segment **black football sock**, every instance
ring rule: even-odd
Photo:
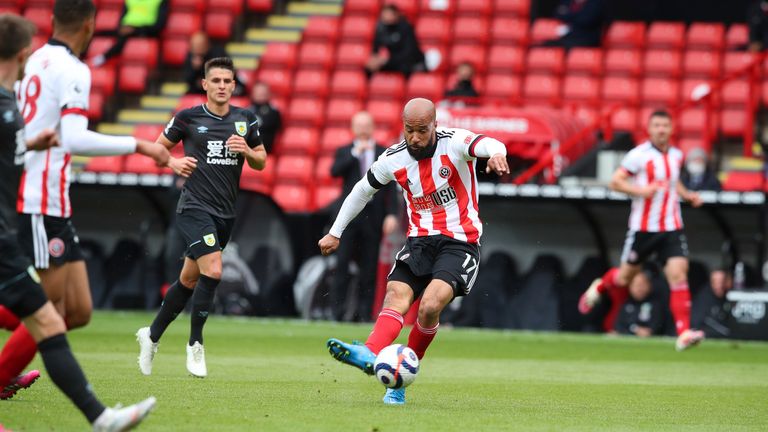
[[[184,310],[189,299],[193,295],[193,290],[186,287],[178,280],[171,285],[168,290],[158,313],[150,327],[150,338],[153,342],[157,343],[170,323],[174,321],[180,312]]]
[[[190,334],[189,345],[192,346],[196,341],[203,345],[203,338],[202,334],[204,325],[207,320],[209,313],[212,308],[216,288],[221,280],[211,278],[201,274],[195,289],[192,301],[191,329]]]
[[[72,401],[92,424],[106,409],[95,396],[80,367],[72,353],[65,335],[60,334],[40,341],[37,345],[47,371],[54,384]]]

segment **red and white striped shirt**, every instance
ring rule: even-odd
[[[436,149],[432,157],[416,161],[407,150],[405,141],[391,147],[372,164],[370,170],[377,182],[384,184],[395,181],[401,186],[406,203],[409,220],[408,236],[413,237],[436,235],[443,235],[470,243],[478,243],[482,232],[482,225],[479,215],[476,169],[476,157],[473,148],[485,137],[463,129],[454,129],[438,127],[436,133]]]
[[[683,154],[678,148],[670,147],[666,152],[662,152],[648,141],[632,149],[624,158],[620,166],[632,176],[634,184],[641,186],[645,186],[655,182],[663,186],[650,198],[636,197],[632,198],[632,206],[629,221],[629,229],[633,231],[652,232],[665,232],[679,230],[683,228],[677,185],[683,161]]]
[[[45,129],[52,129],[60,133],[61,117],[72,114],[85,116],[87,112],[91,85],[91,74],[89,68],[82,62],[63,44],[52,41],[40,48],[29,58],[25,70],[25,75],[18,89],[18,105],[25,122],[25,133],[28,138],[33,138]],[[70,217],[72,211],[69,196],[69,186],[71,178],[71,153],[63,147],[55,147],[45,151],[28,151],[25,155],[25,169],[21,180],[17,203],[18,213],[41,214],[58,217]]]

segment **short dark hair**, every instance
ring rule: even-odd
[[[55,27],[65,32],[76,32],[85,20],[89,19],[94,16],[96,12],[96,8],[93,0],[56,0],[53,9],[53,14]]]
[[[204,66],[205,76],[207,77],[211,69],[215,68],[219,68],[228,70],[235,74],[235,70],[233,62],[231,58],[227,57],[218,57],[210,59],[206,62]]]
[[[399,15],[400,14],[400,10],[398,6],[396,4],[392,3],[387,3],[382,6],[382,11],[385,10],[389,10]]]
[[[33,23],[26,19],[17,15],[7,14],[0,14],[0,42],[0,60],[8,60],[19,54],[22,50],[30,45],[34,34],[37,32],[36,27]]]
[[[653,111],[649,117],[649,121],[655,117],[658,117],[665,118],[671,121],[672,117],[668,111],[664,109],[658,109]]]

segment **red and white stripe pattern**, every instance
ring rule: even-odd
[[[678,193],[676,189],[683,161],[683,154],[678,148],[670,147],[666,152],[662,152],[648,141],[639,145],[627,154],[621,164],[622,168],[632,175],[634,185],[643,186],[655,183],[662,185],[653,197],[648,198],[636,197],[632,198],[632,206],[629,221],[629,229],[633,231],[650,232],[665,232],[679,230],[683,227]]]
[[[60,134],[61,117],[68,115],[76,115],[85,116],[87,112],[91,81],[90,69],[64,46],[46,44],[31,56],[25,68],[25,75],[18,88],[18,104],[25,121],[25,133],[28,138],[33,138],[45,129],[51,129]],[[59,146],[46,151],[30,151],[25,154],[25,167],[20,186],[17,203],[17,212],[28,214],[40,214],[57,217],[70,217],[72,212],[69,190],[71,179],[71,154]]]
[[[476,172],[475,167],[476,159],[470,149],[484,137],[462,129],[439,128],[437,130],[437,146],[433,157],[417,161],[410,156],[404,143],[391,147],[377,162],[372,165],[371,170],[378,179],[395,180],[402,187],[409,219],[408,236],[413,237],[442,235],[470,243],[478,243],[482,232],[482,225],[479,215]]]

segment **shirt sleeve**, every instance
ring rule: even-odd
[[[186,111],[181,111],[169,121],[163,133],[168,140],[174,143],[177,143],[181,141],[186,137],[187,121]]]
[[[476,134],[470,131],[462,129],[454,129],[454,134],[450,141],[451,151],[458,156],[467,161],[478,158],[475,152],[476,145],[486,136],[481,134]]]
[[[245,110],[248,124],[248,133],[246,137],[246,142],[250,148],[254,148],[258,146],[263,144],[259,130],[259,120],[253,112]]]
[[[371,165],[367,173],[368,184],[375,189],[380,189],[395,179],[392,171],[389,167],[390,163],[385,152]]]
[[[62,115],[67,114],[80,114],[86,117],[89,104],[89,98],[91,83],[91,75],[90,71],[87,67],[83,67],[75,73],[67,74],[62,74],[59,83],[59,98],[62,111]]]
[[[633,176],[639,172],[641,168],[641,161],[638,152],[634,151],[630,151],[622,160],[620,167]]]

